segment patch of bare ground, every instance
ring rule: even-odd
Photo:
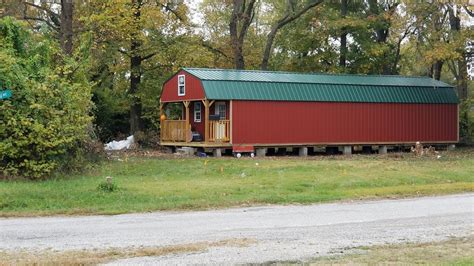
[[[80,250],[58,251],[51,250],[33,251],[22,251],[10,252],[0,251],[0,265],[78,265],[94,265],[119,259],[136,257],[159,256],[182,253],[192,253],[203,252],[212,247],[221,247],[225,246],[232,247],[246,247],[256,243],[254,239],[243,238],[241,239],[229,239],[213,242],[200,242],[188,244],[177,245],[157,247],[145,247],[113,248],[104,249]]]
[[[419,243],[410,243],[390,245],[373,246],[356,248],[351,250],[334,251],[334,256],[322,257],[314,260],[308,265],[402,265],[417,265],[421,264],[428,265],[474,265],[474,234],[467,237],[457,238],[439,242]],[[337,254],[348,254],[346,255],[335,255]]]

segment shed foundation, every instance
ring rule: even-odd
[[[256,156],[261,157],[262,157],[266,156],[267,150],[266,148],[257,148],[256,151]]]
[[[213,152],[213,156],[216,157],[220,157],[222,156],[222,152],[221,149],[217,148],[218,149],[214,149]]]
[[[344,146],[343,149],[343,154],[346,155],[351,155],[352,153],[352,146]]]
[[[299,156],[300,156],[304,157],[308,155],[308,148],[306,147],[300,147],[299,150]]]

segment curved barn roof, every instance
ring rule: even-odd
[[[284,72],[268,71],[236,70],[189,68],[182,69],[201,80],[207,98],[217,100],[260,100],[293,101],[365,102],[418,103],[458,103],[458,99],[452,86],[440,81],[435,80],[428,77],[414,77],[371,75],[325,74],[311,74]]]

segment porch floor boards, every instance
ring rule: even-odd
[[[178,146],[195,147],[214,148],[223,148],[232,147],[232,144],[227,142],[180,142],[176,142],[164,141],[160,143],[160,145],[165,146]]]

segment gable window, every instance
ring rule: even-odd
[[[184,96],[185,94],[185,75],[178,75],[178,96]]]
[[[220,120],[225,120],[226,118],[226,103],[224,102],[217,102],[215,108],[215,114],[218,115]]]
[[[195,103],[194,104],[194,122],[201,122],[201,102],[197,102]]]

